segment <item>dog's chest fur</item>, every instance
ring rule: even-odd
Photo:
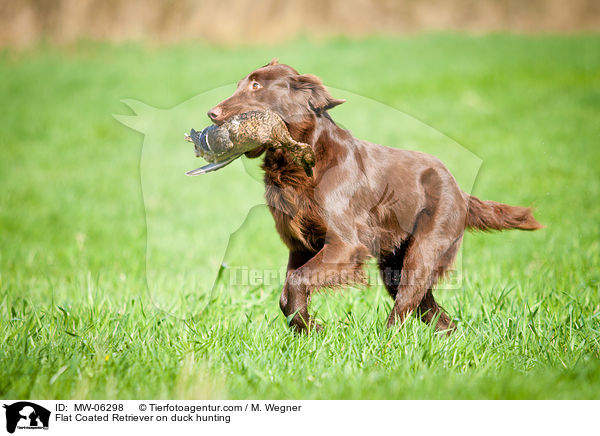
[[[302,167],[294,163],[286,151],[280,149],[276,150],[268,150],[263,164],[265,188],[265,196],[275,222],[276,228],[282,240],[290,250],[312,251],[317,252],[323,247],[325,241],[326,227],[320,209],[314,199],[314,187],[312,182],[306,175]]]

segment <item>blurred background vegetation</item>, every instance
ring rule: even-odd
[[[71,42],[81,38],[104,39],[113,41],[142,40],[157,42],[176,42],[192,39],[201,39],[220,44],[278,43],[300,35],[323,37],[335,35],[362,36],[370,34],[392,34],[447,30],[478,32],[502,31],[531,32],[571,32],[592,31],[600,29],[600,3],[596,0],[339,0],[267,0],[261,1],[223,0],[0,0],[0,45],[21,46],[44,40],[61,43]]]

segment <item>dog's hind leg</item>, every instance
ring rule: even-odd
[[[443,331],[447,331],[449,335],[456,327],[448,315],[437,303],[434,298],[431,289],[426,292],[426,293],[418,308],[418,313],[422,321],[426,322],[428,325],[434,321],[436,322],[435,326],[436,330]]]
[[[462,233],[457,230],[458,236],[448,236],[447,226],[430,226],[431,222],[430,217],[426,217],[415,229],[413,239],[407,249],[403,264],[402,271],[394,304],[388,322],[388,326],[394,325],[397,321],[404,322],[407,315],[420,308],[425,317],[425,321],[432,321],[441,312],[430,291],[441,275],[452,262],[462,239]],[[440,315],[441,323],[438,327],[443,328],[443,323],[450,320]]]
[[[426,320],[430,315],[432,321],[440,312],[439,307],[428,292],[433,288],[440,276],[451,263],[461,242],[465,227],[466,206],[463,197],[454,180],[448,173],[430,168],[422,173],[420,180],[424,196],[424,205],[417,215],[411,233],[412,239],[406,251],[402,269],[402,274],[392,310],[388,322],[388,326],[394,325],[397,321],[404,322],[406,316],[420,307],[424,309]]]
[[[418,306],[417,313],[421,320],[429,324],[435,321],[435,326],[436,330],[446,330],[449,334],[455,329],[455,325],[450,318],[436,302],[433,295],[433,288],[439,279],[443,277],[454,260],[462,239],[462,237],[455,241],[441,258],[435,271],[433,272],[432,287],[428,289],[425,295]]]
[[[410,244],[410,238],[408,238],[400,244],[400,246],[396,247],[393,252],[380,255],[378,261],[379,270],[385,287],[392,299],[395,299],[400,283],[402,269],[407,249]]]

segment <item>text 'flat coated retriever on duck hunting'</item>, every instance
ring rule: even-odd
[[[364,283],[363,263],[369,255],[377,259],[385,286],[395,302],[388,321],[388,327],[415,311],[424,322],[435,322],[436,329],[452,331],[455,325],[436,303],[432,289],[454,260],[466,228],[482,230],[522,229],[535,230],[542,227],[533,217],[529,208],[512,206],[491,201],[482,201],[463,192],[447,168],[435,157],[419,152],[389,148],[357,139],[334,122],[327,111],[345,101],[332,98],[317,76],[299,73],[274,59],[267,65],[254,71],[240,81],[234,94],[210,110],[207,115],[218,125],[232,116],[254,110],[271,110],[283,118],[293,139],[313,146],[316,162],[311,178],[291,157],[289,151],[261,146],[245,154],[252,159],[265,154],[263,163],[266,198],[278,232],[289,250],[286,280],[279,303],[292,328],[303,332],[321,328],[309,317],[308,304],[311,293],[323,287],[337,287],[353,283]]]

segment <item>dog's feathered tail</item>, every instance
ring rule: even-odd
[[[533,217],[531,208],[517,206],[513,206],[493,201],[483,201],[473,196],[463,193],[468,209],[466,219],[466,228],[483,231],[504,230],[506,229],[537,230],[544,227]]]

